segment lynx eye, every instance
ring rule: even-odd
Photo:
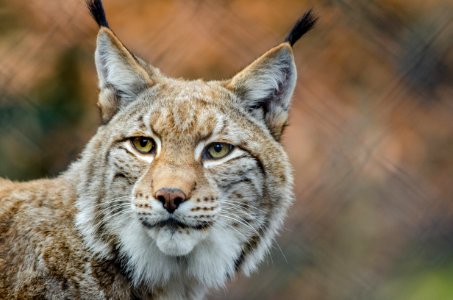
[[[144,137],[135,137],[131,138],[131,143],[134,148],[139,152],[143,154],[150,154],[155,151],[156,146],[154,140],[150,138]]]
[[[225,143],[210,143],[205,149],[205,155],[204,155],[206,159],[210,159],[214,160],[223,158],[230,154],[234,147],[233,145]]]

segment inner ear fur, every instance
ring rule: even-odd
[[[265,124],[275,139],[279,140],[287,123],[288,117],[288,113],[297,78],[297,74],[293,56],[292,48],[289,43],[283,43],[268,51],[240,72],[227,82],[226,87],[235,93],[240,100],[240,105],[255,118],[265,123]]]

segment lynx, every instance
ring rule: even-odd
[[[263,259],[281,226],[287,210],[294,198],[292,172],[288,158],[279,141],[288,119],[288,112],[296,80],[296,70],[292,50],[294,43],[313,26],[316,20],[309,10],[296,24],[284,42],[271,49],[229,80],[220,81],[171,79],[129,51],[110,29],[100,0],[87,1],[90,12],[99,26],[95,56],[100,92],[98,102],[102,123],[77,160],[58,178],[19,183],[0,178],[0,295],[5,298],[104,299],[202,299],[209,288],[221,287],[239,271],[249,275]]]

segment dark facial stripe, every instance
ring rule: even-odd
[[[255,250],[259,244],[261,240],[261,238],[266,232],[268,224],[267,220],[264,225],[256,230],[260,233],[253,236],[246,242],[244,244],[242,248],[241,254],[239,256],[235,261],[235,269],[237,273],[245,260],[246,256]]]
[[[127,181],[128,185],[132,185],[132,184],[127,176],[122,173],[119,172],[115,174],[113,178],[113,181],[122,180],[123,180]]]
[[[224,183],[222,181],[218,181],[217,183],[220,188],[224,190],[229,190],[235,185],[243,183],[250,184],[251,184],[251,179],[248,177],[244,177],[246,178],[241,178],[237,180],[233,181],[231,181]]]
[[[120,149],[124,151],[130,155],[136,157],[136,155],[130,151],[125,147],[123,146],[119,146],[118,149]]]
[[[241,155],[237,157],[231,159],[225,162],[225,163],[229,163],[233,162],[237,160],[239,160],[243,158],[247,158],[250,156],[246,154],[242,154],[244,155]]]
[[[248,153],[249,154],[251,158],[255,160],[264,178],[266,177],[266,172],[263,164],[259,157],[249,152],[246,148],[240,145],[237,147],[244,151]]]
[[[114,181],[123,177],[125,177],[122,179],[126,179],[129,185],[131,185],[134,183],[131,181],[135,181],[137,180],[137,176],[133,175],[129,172],[127,171],[120,165],[115,161],[114,160],[113,164],[118,171],[115,174],[113,180]],[[130,169],[134,169],[130,165],[124,162],[122,163],[126,164],[124,165]]]

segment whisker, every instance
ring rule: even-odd
[[[236,214],[240,213],[243,216],[253,219],[257,220],[257,216],[251,213],[244,211],[239,211],[239,213],[236,209],[228,207],[223,207],[222,210],[223,211],[230,213],[234,213]]]
[[[261,238],[262,238],[262,235],[258,232],[256,228],[255,228],[250,224],[244,220],[243,221],[229,215],[221,214],[218,215],[229,219],[239,223],[249,228],[253,231]]]
[[[97,229],[104,224],[109,223],[112,219],[116,218],[121,215],[131,215],[131,211],[124,210],[120,210],[120,211],[102,217],[98,222],[94,224],[95,228]]]
[[[238,233],[240,235],[246,240],[249,238],[245,235],[245,234],[241,232],[236,228],[232,225],[228,223],[222,223],[222,225],[224,225],[231,229],[232,229]]]
[[[101,214],[110,213],[115,210],[118,209],[121,211],[126,210],[130,208],[128,203],[117,203],[117,204],[103,208],[103,209],[96,211]],[[120,209],[122,208],[124,208],[125,209]]]
[[[119,197],[117,198],[107,200],[109,201],[104,201],[87,206],[83,206],[84,209],[92,209],[100,207],[109,207],[115,204],[121,203],[125,203],[130,204],[131,202],[131,198],[129,197]]]
[[[282,249],[276,239],[275,238],[273,239],[272,240],[273,243],[274,241],[281,254],[287,264],[288,264],[288,261]]]
[[[229,200],[222,202],[221,204],[229,205],[239,209],[242,210],[244,209],[244,206],[251,209],[256,210],[263,213],[263,214],[267,214],[268,212],[255,206],[253,206],[247,203],[243,202],[241,203],[233,202]]]

